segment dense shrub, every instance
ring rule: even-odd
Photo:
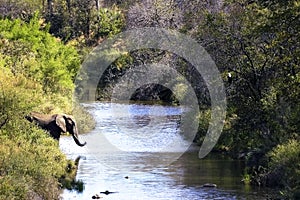
[[[42,131],[38,130],[33,131],[28,127],[22,131],[18,130],[19,135],[11,139],[5,137],[2,135],[9,134],[4,131],[0,130],[1,136],[0,149],[1,153],[0,158],[0,173],[1,177],[0,182],[0,199],[29,199],[31,195],[39,196],[45,199],[56,199],[59,194],[59,184],[56,178],[62,176],[65,172],[66,160],[65,156],[61,153],[57,147],[57,143],[47,136]],[[27,138],[31,137],[35,139],[30,142],[26,139],[22,139],[22,134],[26,135]],[[16,133],[16,129],[20,127],[16,127],[10,130]]]
[[[46,25],[37,16],[31,19],[29,23],[24,22],[20,20],[10,20],[6,19],[0,20],[1,25],[0,28],[0,45],[1,49],[0,51],[3,55],[3,63],[4,67],[10,68],[14,74],[22,74],[27,78],[35,80],[42,85],[44,91],[48,93],[59,93],[65,95],[71,95],[74,88],[73,81],[80,64],[80,60],[76,50],[73,47],[64,45],[59,39],[55,38],[48,33],[48,25]]]
[[[101,8],[99,11],[99,16],[100,20],[97,25],[99,27],[98,32],[99,36],[102,37],[112,36],[117,34],[121,32],[125,25],[125,20],[123,15],[121,11],[118,7],[115,6],[110,9],[106,8]]]
[[[49,137],[45,132],[34,125],[25,120],[24,116],[32,111],[47,113],[65,112],[70,114],[73,109],[72,95],[74,86],[73,81],[74,77],[79,66],[79,57],[75,49],[69,46],[65,46],[57,39],[48,34],[46,30],[41,30],[40,22],[37,17],[28,23],[18,20],[0,20],[0,97],[0,199],[58,199],[61,187],[65,187],[62,183],[67,185],[77,173],[70,172],[69,166],[73,165],[59,149],[58,142]],[[76,166],[71,168],[76,170]]]
[[[268,154],[270,158],[270,170],[267,176],[269,179],[269,185],[275,185],[282,186],[287,190],[284,193],[287,197],[293,193],[296,194],[296,190],[299,194],[300,188],[300,144],[299,140],[289,140],[287,143],[278,145]]]
[[[0,65],[0,102],[1,106],[0,111],[0,163],[0,199],[28,199],[40,197],[44,199],[57,199],[59,192],[59,185],[58,178],[62,176],[65,172],[65,168],[67,164],[67,159],[60,151],[58,147],[58,143],[51,138],[43,131],[28,123],[24,118],[25,113],[36,107],[43,101],[42,90],[41,85],[28,80],[21,75],[13,76],[8,69]]]

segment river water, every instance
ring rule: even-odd
[[[107,103],[92,103],[84,105],[94,117],[97,123],[96,128],[91,132],[81,136],[81,140],[87,141],[87,145],[79,148],[70,137],[65,136],[60,139],[60,148],[71,160],[81,156],[76,179],[84,182],[84,188],[83,192],[64,190],[61,196],[63,200],[79,199],[86,200],[90,199],[97,194],[101,199],[128,200],[189,200],[212,199],[269,199],[272,191],[243,185],[241,181],[244,167],[243,162],[231,160],[220,155],[209,154],[205,159],[198,159],[199,147],[192,144],[180,134],[179,127],[182,114],[186,110],[180,107],[152,105]],[[216,184],[218,187],[203,187],[204,184]],[[106,191],[113,192],[109,194],[99,193]]]

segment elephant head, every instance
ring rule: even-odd
[[[86,142],[82,143],[79,141],[78,136],[78,130],[77,125],[75,120],[72,116],[63,114],[57,114],[55,120],[56,120],[56,124],[61,128],[62,132],[66,133],[67,132],[71,134],[75,142],[78,146],[83,146],[87,143]]]
[[[26,119],[37,124],[38,126],[47,131],[48,131],[53,138],[59,140],[61,133],[65,133],[67,132],[71,134],[75,142],[78,146],[82,146],[86,145],[86,142],[82,143],[79,141],[78,136],[78,130],[76,122],[74,118],[75,117],[69,116],[71,115],[62,114],[46,115],[34,112],[33,112],[29,115],[31,116],[26,116]]]

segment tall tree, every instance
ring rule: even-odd
[[[250,1],[242,0],[238,1],[225,1],[224,6],[219,12],[213,12],[209,9],[203,9],[202,14],[203,20],[191,32],[208,51],[212,56],[220,70],[224,73],[224,79],[225,81],[227,72],[231,72],[233,81],[227,88],[230,111],[229,118],[233,119],[230,134],[226,136],[233,138],[230,145],[238,150],[245,150],[258,148],[265,152],[277,144],[284,141],[289,138],[294,136],[295,125],[299,118],[299,102],[296,100],[299,96],[299,78],[299,3],[292,1],[285,2],[281,1]],[[293,131],[288,134],[285,132],[291,128]],[[295,112],[291,111],[291,107],[295,108]]]

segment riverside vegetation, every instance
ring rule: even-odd
[[[36,196],[45,199],[58,199],[59,189],[68,184],[63,179],[75,164],[67,159],[59,150],[58,145],[41,130],[26,122],[23,116],[33,110],[46,113],[54,113],[63,112],[71,114],[80,112],[77,121],[82,131],[87,130],[94,125],[89,124],[85,113],[71,100],[74,89],[74,83],[76,75],[84,56],[105,39],[128,29],[152,26],[173,29],[190,36],[199,42],[208,52],[215,62],[225,83],[227,98],[227,116],[223,132],[214,150],[231,155],[234,159],[244,159],[247,165],[243,179],[245,184],[254,184],[259,186],[277,187],[281,198],[298,198],[300,187],[300,150],[299,131],[300,107],[299,103],[300,89],[299,59],[300,61],[299,34],[300,2],[296,0],[283,1],[279,0],[254,1],[242,0],[191,1],[185,0],[156,1],[140,0],[120,1],[112,0],[103,2],[97,1],[50,0],[44,1],[40,0],[34,1],[27,0],[15,1],[1,0],[0,5],[2,12],[0,18],[0,150],[0,199],[31,199]],[[189,63],[170,52],[150,49],[144,49],[123,54],[106,70],[98,85],[98,100],[110,100],[111,92],[117,81],[128,69],[148,63],[156,63],[170,66],[182,74],[191,84],[197,95],[201,112],[199,119],[199,129],[195,142],[201,144],[206,133],[210,116],[210,107],[209,94],[201,77],[195,73],[195,69]],[[143,86],[132,95],[132,100],[162,101],[176,104],[176,98],[171,91],[162,86],[153,84]],[[178,84],[178,90],[184,96],[184,86]],[[227,73],[232,74],[229,82]]]
[[[71,188],[72,184],[78,186],[82,185],[79,180],[77,185],[75,179],[76,171],[76,163],[67,159],[65,155],[59,150],[58,142],[49,137],[40,129],[25,121],[25,115],[29,113],[33,110],[46,113],[66,112],[71,113],[76,109],[76,113],[80,112],[81,118],[77,120],[86,125],[90,124],[85,122],[86,114],[78,106],[74,106],[72,101],[73,81],[80,63],[79,57],[75,48],[61,43],[58,39],[49,34],[46,26],[42,28],[40,19],[35,15],[29,22],[25,22],[18,19],[14,20],[2,19],[0,29],[0,44],[1,48],[0,55],[0,146],[0,199],[57,199],[60,193],[61,188]],[[87,127],[81,127],[82,132]]]

